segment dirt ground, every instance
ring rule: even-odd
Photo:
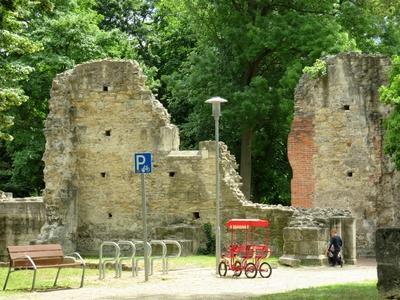
[[[25,300],[32,299],[36,300],[71,299],[83,300],[102,299],[244,299],[250,296],[254,296],[287,291],[296,289],[351,282],[359,282],[367,280],[377,280],[376,261],[363,259],[356,266],[332,267],[308,267],[292,268],[280,266],[274,269],[270,278],[265,279],[258,276],[254,279],[248,279],[243,275],[239,278],[234,278],[230,272],[225,278],[220,278],[215,275],[213,270],[204,268],[198,269],[190,269],[175,271],[170,271],[167,275],[155,274],[149,278],[149,282],[144,282],[144,275],[140,272],[138,277],[131,278],[127,273],[120,279],[110,278],[106,278],[107,287],[85,287],[80,289],[57,290],[41,292],[35,292],[21,296],[12,296],[13,300]]]

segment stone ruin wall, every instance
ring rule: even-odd
[[[0,190],[0,260],[4,258],[7,254],[6,247],[9,245],[15,245],[29,243],[30,240],[34,240],[38,235],[43,224],[44,224],[45,220],[44,206],[42,197],[14,198],[11,193],[5,193]]]
[[[3,205],[9,224],[18,222],[21,226],[9,226],[10,230],[0,233],[0,239],[5,241],[0,249],[4,254],[6,245],[29,244],[43,223],[37,243],[62,242],[66,252],[78,250],[84,254],[96,254],[102,240],[111,240],[141,238],[141,211],[138,175],[132,174],[132,153],[142,151],[153,151],[154,169],[152,174],[146,176],[146,181],[150,234],[150,238],[173,238],[193,240],[192,251],[196,251],[202,239],[199,235],[199,229],[202,224],[215,222],[215,142],[201,142],[197,151],[179,151],[179,131],[169,120],[168,113],[144,85],[145,78],[135,62],[105,60],[83,64],[56,77],[51,92],[50,111],[46,124],[45,178],[46,186],[44,195],[45,209],[41,200],[31,198],[19,199]],[[239,188],[241,180],[236,171],[237,167],[235,159],[221,142],[222,203],[221,212],[223,222],[231,218],[261,218],[270,220],[270,244],[276,256],[296,254],[300,259],[305,255],[311,262],[322,255],[322,246],[328,238],[327,233],[332,218],[349,217],[349,213],[343,210],[303,210],[292,207],[274,206],[252,203],[246,200]],[[311,248],[299,242],[299,233],[306,233],[312,230],[322,232]],[[19,220],[29,215],[26,222]]]
[[[1,211],[8,215],[11,222],[19,222],[20,226],[13,226],[9,232],[13,239],[6,240],[0,249],[4,254],[6,245],[29,244],[45,220],[37,243],[62,242],[66,252],[77,250],[84,254],[97,254],[99,245],[103,240],[141,239],[142,229],[139,176],[132,173],[132,153],[142,151],[153,151],[154,169],[152,174],[146,176],[146,181],[150,234],[151,239],[174,238],[191,241],[189,252],[195,252],[204,240],[200,229],[202,224],[215,222],[215,142],[201,142],[197,151],[179,151],[179,131],[169,120],[168,113],[144,85],[145,78],[135,62],[105,60],[83,64],[56,77],[51,92],[50,111],[46,124],[45,178],[46,186],[44,197],[46,209],[41,201],[32,202],[30,198],[18,199],[17,211],[7,208]],[[237,164],[225,145],[221,143],[222,203],[221,208],[222,223],[231,218],[258,218],[267,219],[271,222],[269,239],[274,255],[294,256],[302,261],[306,257],[311,263],[319,259],[323,253],[331,218],[349,217],[349,213],[343,210],[317,209],[302,210],[293,207],[273,206],[252,203],[246,200],[239,188],[241,180],[236,171]],[[29,210],[29,216],[39,221],[20,222],[23,216],[22,207]],[[309,242],[304,236],[311,230],[319,232],[317,240]],[[0,234],[0,240],[7,234]],[[33,232],[29,236],[23,232]]]
[[[399,175],[382,151],[383,119],[389,110],[379,102],[378,88],[387,82],[390,60],[382,56],[347,53],[326,58],[327,75],[314,80],[305,75],[301,79],[296,90],[294,119],[288,141],[288,155],[293,172],[292,187],[292,205],[298,207],[335,207],[350,210],[356,218],[357,236],[357,250],[360,255],[373,255],[375,231],[378,226],[392,226],[400,223],[400,200]]]
[[[50,110],[46,123],[46,149],[43,159],[45,163],[44,173],[46,185],[44,196],[46,207],[46,223],[42,230],[38,243],[62,242],[67,251],[76,249],[85,254],[97,254],[100,243],[105,240],[128,239],[142,239],[140,176],[132,173],[132,153],[150,150],[153,154],[153,173],[145,176],[148,208],[148,221],[151,238],[165,238],[165,232],[176,227],[183,232],[191,232],[189,227],[215,222],[215,142],[201,142],[197,151],[179,151],[179,133],[177,127],[170,123],[169,114],[145,86],[145,78],[136,62],[104,60],[82,64],[56,77],[53,83],[49,104]],[[225,145],[221,144],[222,200],[221,209],[222,221],[232,218],[268,218],[271,222],[270,242],[276,254],[282,253],[283,244],[282,232],[294,210],[286,207],[255,204],[247,201],[240,190],[240,177],[236,171],[237,166],[234,157],[230,154]]]

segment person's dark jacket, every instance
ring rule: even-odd
[[[333,245],[333,251],[338,252],[341,250],[342,244],[342,240],[339,235],[334,235],[336,236],[331,237],[328,250],[332,250],[331,248]]]

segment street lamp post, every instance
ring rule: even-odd
[[[216,150],[215,154],[216,160],[215,158],[216,168],[216,223],[215,227],[216,245],[216,274],[218,274],[218,269],[219,261],[221,257],[221,242],[220,219],[220,181],[219,158],[219,153],[220,155],[219,146],[219,118],[221,113],[220,104],[227,102],[227,100],[219,97],[212,97],[204,102],[212,104],[212,114],[215,120],[215,132]]]

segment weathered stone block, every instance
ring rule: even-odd
[[[285,265],[293,267],[299,267],[302,261],[294,256],[286,255],[284,255],[279,258],[279,263]]]
[[[300,228],[287,227],[283,229],[283,237],[285,241],[289,242],[302,241],[303,239],[303,232],[301,228]]]
[[[16,245],[26,245],[36,238],[40,231],[41,227],[45,221],[45,208],[41,197],[12,198],[12,195],[8,195],[3,201],[0,201],[0,260],[4,260],[8,255],[6,249],[7,246]]]
[[[376,254],[378,277],[378,285],[377,283],[380,299],[400,299],[400,282],[399,278],[400,270],[400,227],[390,228],[379,228],[376,232]]]

